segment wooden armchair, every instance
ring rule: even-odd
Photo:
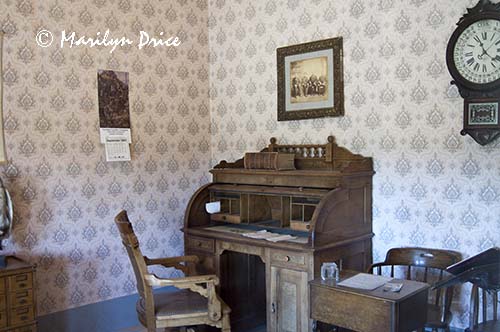
[[[419,248],[393,248],[388,251],[384,262],[374,264],[369,268],[369,272],[374,272],[379,275],[387,274],[383,271],[389,269],[383,267],[390,267],[390,276],[394,278],[395,272],[395,267],[401,267],[406,270],[406,279],[427,282],[437,282],[442,280],[447,267],[461,260],[461,255],[456,252],[446,250]],[[439,289],[432,292],[429,297],[429,302],[427,310],[427,322],[425,327],[437,332],[438,328],[449,332],[449,323],[451,319],[451,313],[450,308],[453,296],[453,287],[449,287],[443,290]]]
[[[496,332],[500,331],[500,322],[498,319],[498,290],[488,290],[481,288],[477,285],[473,285],[471,294],[469,327],[464,331],[469,332]],[[488,304],[490,302],[492,307],[491,318],[488,317]],[[479,318],[480,306],[481,306],[482,320],[480,323]],[[488,301],[488,298],[491,298],[491,302]],[[480,297],[480,292],[482,296]]]
[[[147,266],[158,265],[175,268],[188,273],[188,263],[198,263],[198,256],[189,256],[155,259],[151,259],[143,256],[140,250],[138,240],[134,232],[126,211],[121,211],[115,218],[115,222],[120,232],[121,237],[130,259],[136,277],[137,287],[140,298],[136,306],[139,321],[146,327],[148,332],[156,332],[157,328],[183,327],[203,324],[220,328],[224,332],[230,332],[229,307],[216,295],[215,287],[219,282],[217,276],[213,275],[192,276],[173,279],[162,279],[148,272]],[[171,292],[154,293],[153,287],[174,286],[178,290]]]

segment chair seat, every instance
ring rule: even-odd
[[[156,318],[160,320],[163,319],[169,319],[176,318],[176,316],[181,316],[185,318],[187,316],[202,316],[208,314],[208,307],[207,298],[189,290],[176,290],[169,292],[155,293],[154,298]],[[136,308],[138,314],[145,318],[146,316],[146,312],[144,300],[142,298],[137,301]]]
[[[487,321],[489,322],[482,323],[472,329],[466,329],[466,331],[473,332],[496,332],[500,331],[500,321]]]

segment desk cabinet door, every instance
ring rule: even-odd
[[[307,272],[291,270],[274,266],[271,266],[271,307],[270,309],[271,331],[276,332],[305,332],[309,331],[309,301],[307,292],[308,282],[308,277]]]

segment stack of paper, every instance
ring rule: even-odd
[[[297,237],[289,235],[286,235],[269,232],[266,230],[260,230],[260,231],[244,233],[242,234],[243,236],[255,239],[264,239],[268,241],[275,242],[297,239]]]

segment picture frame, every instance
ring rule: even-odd
[[[5,164],[7,161],[5,151],[4,129],[3,126],[3,62],[2,64],[3,52],[4,32],[0,30],[0,164]]]
[[[283,47],[277,49],[278,121],[283,121],[342,116],[344,115],[344,90],[343,67],[343,41],[341,37],[327,39]]]

